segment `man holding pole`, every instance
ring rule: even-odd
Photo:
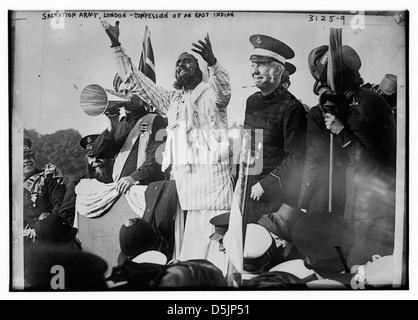
[[[396,135],[395,120],[390,108],[381,96],[374,92],[361,87],[363,80],[360,75],[361,60],[355,50],[348,46],[343,46],[338,50],[324,45],[312,50],[308,59],[311,73],[315,79],[314,91],[319,97],[319,107],[311,108],[308,124],[308,135],[307,140],[308,148],[299,206],[311,212],[319,211],[326,206],[329,195],[334,197],[329,212],[342,215],[353,224],[356,235],[356,240],[348,255],[347,262],[349,266],[366,263],[374,254],[389,255],[393,254],[394,236]],[[329,60],[338,53],[341,64],[338,70],[330,70]],[[322,158],[329,153],[330,145],[327,131],[332,133],[332,142],[335,146],[331,161]],[[340,85],[331,89],[330,78],[335,74],[341,80]],[[328,170],[323,163],[334,169],[330,180],[326,181]],[[331,187],[327,183],[335,181]],[[331,192],[326,196],[329,187]]]

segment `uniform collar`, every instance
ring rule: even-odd
[[[264,101],[270,101],[276,98],[281,96],[286,90],[281,86],[279,86],[276,90],[269,94],[265,96],[262,96]]]

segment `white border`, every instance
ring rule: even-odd
[[[417,56],[416,41],[409,41],[409,69],[410,107],[409,122],[410,128],[409,137],[411,144],[409,152],[409,216],[410,239],[409,246],[410,291],[386,291],[382,292],[358,291],[342,292],[284,291],[230,292],[200,292],[195,291],[173,292],[143,292],[127,293],[123,292],[113,293],[102,292],[96,293],[85,292],[77,293],[37,293],[9,292],[9,254],[9,217],[9,171],[8,150],[9,122],[7,109],[8,103],[8,51],[3,49],[2,69],[3,81],[3,104],[0,128],[4,131],[0,136],[0,145],[2,152],[1,164],[4,172],[0,192],[0,202],[3,206],[0,223],[2,227],[1,232],[0,250],[2,254],[0,260],[2,273],[0,277],[0,298],[6,300],[25,300],[40,299],[63,300],[81,299],[92,300],[134,300],[138,299],[147,300],[200,300],[204,299],[217,300],[306,300],[317,299],[324,300],[333,299],[337,300],[378,299],[402,300],[417,299],[417,279],[415,271],[417,270],[415,246],[417,233],[415,229],[417,225],[414,211],[417,207],[414,184],[416,180],[416,166],[417,160],[414,142],[417,115],[415,94],[412,88],[416,88],[416,62],[413,58]],[[197,2],[191,2],[184,0],[178,0],[174,3],[166,1],[107,1],[63,1],[58,4],[54,1],[2,1],[3,11],[3,27],[7,26],[7,10],[58,10],[62,8],[78,10],[98,9],[103,10],[121,9],[126,10],[134,9],[155,10],[171,9],[176,10],[209,10],[213,9],[243,11],[307,11],[336,10],[406,10],[410,11],[410,39],[416,39],[415,1],[394,1],[357,0],[348,2],[322,1],[313,2],[295,1],[280,4],[276,1],[268,1],[246,2],[235,0],[231,1],[213,0],[208,8],[207,1]],[[8,43],[8,34],[6,28],[2,33],[2,44]]]

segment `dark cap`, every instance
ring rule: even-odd
[[[286,62],[285,65],[285,72],[289,74],[287,75],[291,75],[295,73],[296,71],[296,66],[295,66],[291,63],[290,62]]]
[[[215,231],[209,238],[212,240],[218,240],[223,239],[224,236],[228,229],[229,224],[230,212],[226,212],[228,213],[221,214],[212,218],[210,221],[211,224],[215,226]]]
[[[294,52],[289,46],[277,39],[264,35],[260,34],[251,35],[249,39],[254,48],[250,58],[251,61],[265,61],[272,60],[280,62],[284,65],[286,59],[290,59],[295,56]]]
[[[129,219],[129,226],[123,225],[121,226],[119,234],[119,239],[121,251],[121,254],[130,259],[134,258],[140,254],[150,250],[157,250],[160,242],[160,239],[155,232],[150,224],[144,220],[140,218]]]
[[[91,155],[93,155],[93,148],[92,148],[94,141],[101,135],[97,134],[92,134],[84,137],[80,140],[80,146],[86,150],[86,154],[90,156]]]
[[[31,151],[32,141],[30,139],[26,138],[24,138],[23,141],[23,146],[24,156],[32,155],[34,154],[32,150]]]
[[[296,71],[296,67],[292,64],[288,62],[286,62],[285,65],[285,69],[282,76],[281,81],[282,84],[290,80],[289,76],[295,73]]]
[[[305,215],[298,220],[293,229],[292,235],[294,243],[300,252],[311,259],[322,260],[327,260],[339,257],[341,253],[343,254],[347,253],[353,245],[355,240],[355,233],[353,228],[349,222],[343,218],[335,214],[329,213],[311,213]]]
[[[328,51],[329,47],[327,45],[323,45],[312,50],[309,54],[308,59],[308,63],[311,74],[315,79],[322,82],[326,81],[327,72],[328,56]],[[361,60],[357,53],[354,49],[347,45],[343,45],[341,50],[343,66],[343,72],[355,72],[359,70],[361,66]]]

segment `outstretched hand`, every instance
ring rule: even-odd
[[[209,34],[206,34],[206,37],[204,38],[205,42],[198,40],[199,44],[193,43],[191,44],[196,48],[192,48],[191,50],[197,53],[207,62],[208,66],[212,66],[216,63],[216,59],[214,55],[212,50],[212,46],[209,38]]]
[[[102,25],[105,29],[105,30],[111,41],[112,45],[112,47],[119,46],[120,44],[119,39],[118,41],[119,35],[119,21],[116,21],[115,26],[110,25],[109,23],[105,21],[101,21]]]

